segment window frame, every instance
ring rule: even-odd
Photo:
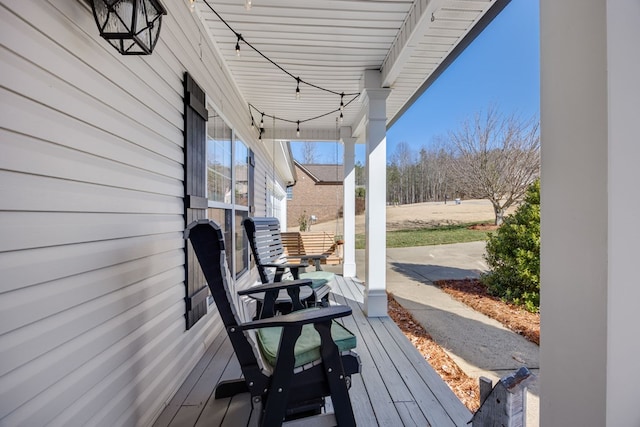
[[[241,223],[237,220],[238,213],[248,218],[252,209],[252,196],[254,189],[253,174],[249,169],[253,167],[251,160],[252,152],[251,147],[238,136],[234,128],[229,125],[227,120],[218,111],[214,104],[207,98],[207,108],[210,112],[209,120],[216,119],[221,120],[223,125],[229,130],[229,139],[224,139],[225,143],[230,143],[230,177],[230,203],[210,199],[209,188],[209,166],[208,159],[210,140],[214,140],[209,131],[209,121],[207,124],[205,154],[207,158],[205,165],[205,187],[207,191],[207,217],[211,218],[212,210],[223,210],[225,221],[223,227],[228,246],[227,257],[232,276],[236,280],[249,273],[251,267],[250,262],[248,239],[243,231]],[[237,179],[238,153],[238,144],[243,144],[246,154],[243,164],[247,166],[247,198],[246,205],[238,204],[236,198]],[[238,259],[237,254],[238,236],[242,236],[242,248],[240,252],[244,260],[242,268],[238,271]]]

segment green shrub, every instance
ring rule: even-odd
[[[528,189],[523,203],[514,214],[505,218],[504,222],[496,232],[489,235],[485,258],[488,263],[490,271],[482,276],[482,281],[488,288],[489,292],[493,295],[522,306],[529,311],[534,312],[539,311],[540,287],[540,183],[538,179]]]

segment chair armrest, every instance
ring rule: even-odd
[[[312,283],[310,279],[301,280],[288,281],[280,282],[278,281],[271,283],[256,285],[238,292],[239,295],[247,295],[262,302],[262,307],[258,315],[261,318],[268,318],[274,316],[276,312],[276,304],[281,290],[285,290],[290,299],[292,311],[304,309],[304,305],[301,299],[301,286],[308,286],[309,292],[313,294]],[[309,295],[304,296],[306,299]]]
[[[299,326],[307,324],[312,324],[326,322],[334,319],[352,315],[352,310],[350,307],[341,305],[318,308],[314,308],[293,312],[289,314],[263,319],[251,321],[237,326],[240,330],[247,330],[268,327],[276,327]]]
[[[298,288],[302,286],[307,286],[311,287],[312,283],[311,279],[301,279],[299,280],[278,282],[256,285],[249,288],[238,291],[238,295],[249,295],[257,293],[265,292],[269,291],[285,289]]]
[[[261,264],[265,267],[284,269],[289,268],[294,268],[307,267],[310,265],[306,262],[302,262],[296,263],[285,262],[287,263],[269,263]]]

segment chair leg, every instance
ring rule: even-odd
[[[321,338],[321,354],[326,376],[328,382],[336,419],[339,426],[356,426],[355,418],[348,391],[348,380],[344,374],[344,370],[338,348],[331,336],[331,321],[314,325]]]
[[[329,294],[324,295],[321,300],[321,305],[324,307],[328,307],[329,305]]]
[[[272,379],[264,407],[264,412],[261,424],[264,427],[281,426],[285,418],[289,391],[291,382],[294,374],[293,369],[295,361],[294,348],[295,343],[302,332],[302,325],[291,327],[283,328],[276,364],[273,371]]]
[[[245,379],[237,379],[235,380],[228,380],[222,381],[216,386],[215,393],[215,399],[225,398],[234,396],[241,393],[249,392]]]

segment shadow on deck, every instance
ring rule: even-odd
[[[363,311],[363,296],[364,286],[356,280],[336,276],[336,283],[332,291],[332,298],[336,303],[350,305],[354,315],[343,319],[345,324],[358,338],[357,350],[362,362],[362,374],[353,376],[350,394],[357,424],[363,426],[466,426],[472,415],[398,328],[390,318],[367,318]],[[248,393],[230,398],[214,400],[213,389],[220,379],[237,378],[242,374],[226,334],[221,334],[212,344],[168,405],[156,421],[155,426],[227,426],[250,425],[258,418],[252,411]]]

